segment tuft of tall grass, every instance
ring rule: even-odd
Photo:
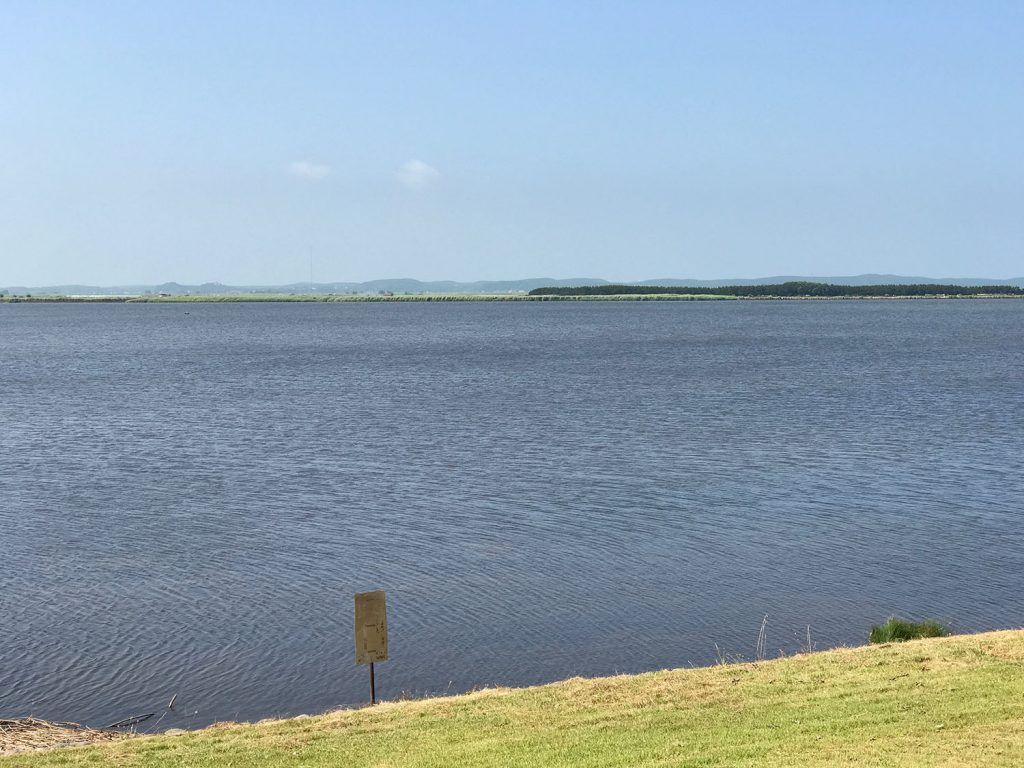
[[[943,637],[950,634],[948,629],[938,622],[930,620],[915,622],[908,621],[891,615],[882,625],[873,625],[870,630],[869,637],[869,642],[875,644],[895,642],[924,638]]]

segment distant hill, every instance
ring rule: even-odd
[[[215,282],[192,285],[170,282],[154,285],[93,286],[76,284],[32,287],[12,286],[0,289],[9,294],[105,295],[175,294],[210,295],[257,293],[319,293],[328,294],[393,292],[398,293],[494,293],[525,292],[544,287],[571,287],[609,285],[609,280],[581,277],[564,279],[536,278],[519,280],[462,282],[454,281],[423,281],[412,279],[382,279],[363,282],[294,283],[285,285],[227,285]],[[971,277],[947,277],[937,278],[883,274],[864,274],[855,276],[775,276],[746,279],[694,279],[664,278],[628,282],[633,285],[688,287],[769,285],[793,282],[829,283],[834,285],[951,284],[963,286],[1006,285],[1024,287],[1024,277],[1003,280]]]
[[[226,285],[221,283],[185,284],[170,282],[152,285],[135,285],[101,286],[73,284],[29,287],[23,286],[10,286],[0,290],[11,294],[104,295],[135,295],[151,293],[206,295],[261,293],[319,293],[328,294],[393,292],[400,293],[492,293],[527,292],[535,288],[549,286],[584,286],[608,284],[605,280],[590,278],[572,278],[566,279],[538,278],[518,280],[461,282],[453,281],[423,281],[405,278],[375,280],[364,282],[294,283],[283,285]]]

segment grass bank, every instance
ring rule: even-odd
[[[596,679],[578,679],[527,689],[493,689],[455,697],[382,704],[370,709],[338,711],[321,716],[243,725],[225,725],[179,735],[136,738],[100,746],[29,754],[0,759],[1,768],[59,766],[290,766],[313,768],[343,766],[516,766],[876,766],[1007,766],[1024,764],[1024,631],[1007,631],[830,651],[761,662]]]

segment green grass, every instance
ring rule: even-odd
[[[487,690],[456,697],[391,703],[311,717],[244,725],[226,725],[181,735],[139,738],[111,744],[0,759],[0,768],[59,766],[209,766],[334,768],[340,766],[432,768],[467,766],[547,767],[624,766],[1015,766],[1024,763],[1024,631],[1006,631],[837,650],[767,661],[588,680],[576,679],[534,688]]]
[[[949,634],[948,630],[942,625],[935,621],[910,622],[891,615],[884,624],[871,626],[869,637],[869,641],[876,644],[912,640],[917,639],[943,637]]]

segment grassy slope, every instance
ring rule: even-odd
[[[891,765],[901,766],[1024,765],[1024,631],[1006,631],[818,653],[762,662],[588,680],[576,679],[537,688],[488,690],[458,697],[384,704],[372,709],[340,711],[323,716],[209,729],[182,735],[149,737],[98,747],[49,752],[0,760],[0,768],[15,766],[313,766],[704,766],[767,765],[794,766]]]

